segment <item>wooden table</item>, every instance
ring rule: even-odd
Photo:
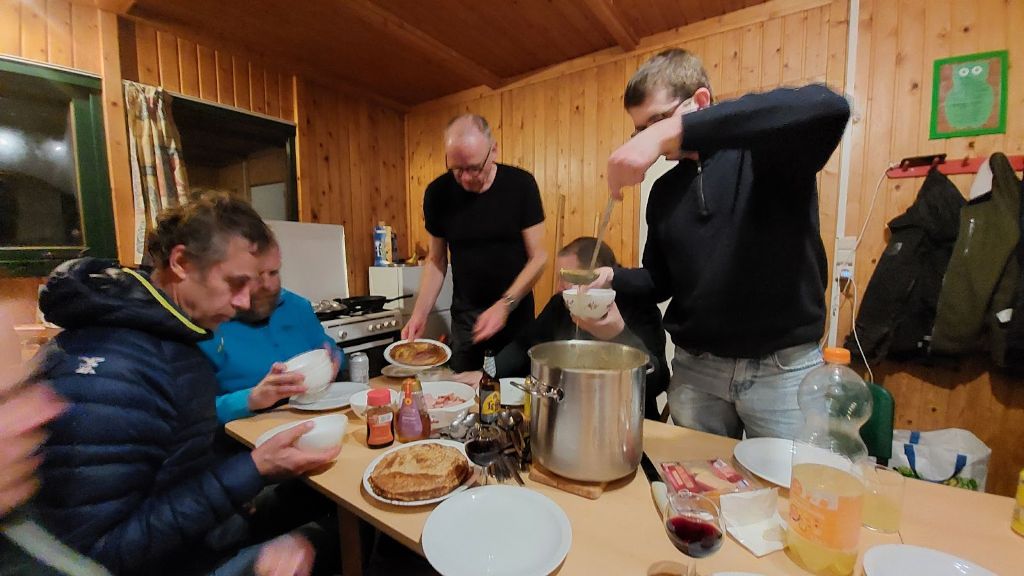
[[[573,527],[573,544],[558,575],[601,574],[643,575],[658,561],[688,562],[667,539],[643,473],[616,482],[598,501],[587,500],[525,479],[528,487],[549,497],[565,511]],[[1024,552],[1024,539],[1014,534],[1009,527],[1014,502],[1009,498],[972,492],[908,479],[900,534],[884,535],[863,528],[859,545],[862,551],[874,545],[900,542],[929,547],[963,557],[1002,575],[1020,574]],[[362,491],[362,476],[366,467],[381,451],[365,447],[365,422],[349,411],[349,426],[338,461],[328,470],[308,478],[308,482],[338,504],[342,535],[344,573],[348,576],[362,573],[357,518],[362,518],[421,555],[420,539],[422,528],[434,506],[406,508],[381,504]],[[736,440],[645,420],[644,427],[644,447],[654,461],[730,457]],[[805,574],[783,551],[757,558],[731,538],[727,538],[720,552],[698,563],[703,574],[729,570],[757,572],[767,576]],[[227,433],[249,446],[264,431],[283,423],[308,418],[311,414],[285,409],[280,409],[228,424]],[[371,386],[397,385],[399,380],[376,378]]]

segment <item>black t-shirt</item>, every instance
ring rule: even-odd
[[[461,187],[451,172],[446,172],[428,185],[424,197],[425,227],[430,234],[447,242],[451,256],[454,296],[453,309],[488,308],[503,295],[529,260],[521,231],[544,221],[544,215],[540,193],[535,179],[528,171],[498,163],[496,176],[490,188],[482,193],[470,192]]]

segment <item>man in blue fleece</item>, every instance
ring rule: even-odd
[[[234,319],[220,325],[211,339],[199,343],[199,347],[213,363],[220,387],[216,402],[218,419],[223,423],[250,416],[256,411],[269,408],[281,400],[305,392],[302,374],[288,373],[283,362],[296,355],[317,348],[326,347],[335,359],[335,375],[343,365],[344,357],[324,330],[315,315],[309,301],[281,287],[280,271],[282,258],[279,246],[272,240],[271,245],[258,256],[259,278],[252,290],[249,310],[240,310]]]
[[[661,156],[680,162],[653,184],[647,208],[648,236],[641,269],[603,268],[595,285],[610,285],[621,294],[661,302],[671,298],[663,323],[676,346],[668,394],[671,413],[676,424],[724,435],[794,437],[804,421],[797,403],[797,390],[805,374],[822,362],[818,343],[823,334],[828,266],[820,234],[816,177],[840,142],[851,109],[845,99],[822,85],[779,89],[712,104],[711,87],[699,58],[685,50],[673,49],[655,55],[634,74],[625,91],[624,104],[637,132],[608,159],[609,192],[621,198],[621,188],[641,183],[648,168]]]

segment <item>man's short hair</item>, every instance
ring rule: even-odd
[[[491,129],[487,120],[482,116],[475,114],[465,114],[454,117],[450,120],[446,126],[445,131],[446,138],[453,125],[462,121],[467,121],[490,142],[494,141]]]
[[[674,97],[682,101],[690,98],[702,87],[711,90],[706,72],[699,57],[686,50],[675,48],[663,51],[653,56],[639,68],[629,81],[624,94],[624,105],[627,109],[642,105],[651,93],[660,88],[668,88]]]
[[[252,243],[257,253],[262,253],[276,243],[272,232],[248,202],[226,192],[213,190],[194,190],[187,204],[165,210],[159,214],[156,224],[147,236],[147,250],[154,266],[158,268],[167,268],[171,252],[176,245],[184,245],[187,256],[198,265],[201,271],[226,258],[227,247],[232,237],[238,236]]]
[[[594,251],[597,244],[597,238],[586,236],[577,238],[566,245],[559,251],[558,256],[565,256],[575,255],[582,265],[588,265],[593,257]],[[600,267],[613,267],[618,265],[614,254],[609,245],[602,241],[598,250],[598,255],[595,266]]]

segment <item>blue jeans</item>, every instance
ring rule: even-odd
[[[823,363],[821,351],[816,342],[780,350],[758,359],[723,358],[707,353],[693,354],[677,346],[672,364],[673,372],[668,391],[668,401],[673,421],[678,425],[715,434],[739,438],[746,432],[747,437],[775,437],[793,439],[800,431],[804,420],[797,401],[798,386],[808,372]]]

